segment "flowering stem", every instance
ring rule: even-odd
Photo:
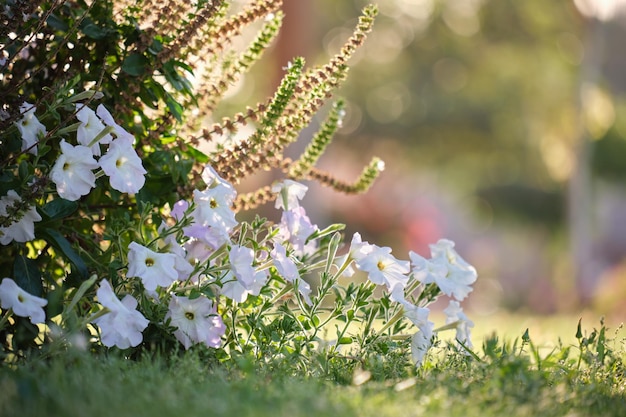
[[[390,319],[389,319],[379,331],[378,333],[381,334],[383,333],[402,318],[404,315],[404,311],[405,310],[401,309]]]

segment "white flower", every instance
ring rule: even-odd
[[[451,324],[456,323],[456,340],[464,344],[466,347],[471,349],[473,345],[471,341],[471,328],[474,327],[474,323],[466,316],[461,307],[459,302],[451,299],[448,306],[444,311],[446,315],[446,324]]]
[[[194,190],[194,201],[196,207],[192,214],[194,221],[203,226],[217,227],[226,230],[230,230],[238,224],[235,218],[235,214],[232,208],[232,203],[236,195],[229,188],[219,185],[213,188],[209,188],[203,191]]]
[[[220,177],[213,167],[206,165],[201,175],[202,180],[204,181],[208,188],[214,188],[219,186],[228,189],[233,200],[236,196],[236,191],[232,184]]]
[[[113,127],[113,132],[117,138],[129,142],[132,146],[135,141],[135,137],[128,132],[116,123],[110,113],[103,104],[101,104],[97,107],[96,112],[97,116],[103,121],[105,125]]]
[[[441,239],[435,244],[430,246],[432,258],[428,260],[413,252],[409,253],[413,267],[412,272],[417,279],[424,283],[436,283],[443,293],[454,298],[461,302],[473,290],[471,286],[477,279],[477,274],[476,269],[459,256],[454,249],[454,244],[451,240]]]
[[[287,281],[293,283],[303,297],[306,303],[310,305],[311,304],[310,295],[311,289],[309,284],[301,278],[297,267],[294,261],[287,256],[285,247],[278,243],[274,243],[274,248],[271,252],[270,255],[279,274]]]
[[[25,291],[15,283],[13,279],[9,278],[4,278],[0,284],[0,305],[4,310],[12,309],[14,314],[18,316],[30,318],[31,323],[36,324],[45,322],[45,314],[43,307],[47,305],[47,300],[33,295]]]
[[[154,291],[158,286],[167,287],[178,279],[178,272],[175,267],[176,261],[175,255],[168,253],[157,253],[135,242],[131,242],[128,248],[128,268],[127,277],[140,277],[145,289],[149,291]]]
[[[261,287],[265,282],[266,274],[257,272],[253,266],[254,258],[254,251],[249,248],[237,245],[233,245],[229,252],[229,256],[230,272],[221,280],[225,283],[222,286],[222,294],[231,299],[238,302],[244,302],[247,298],[248,294],[258,295]]]
[[[356,262],[356,266],[360,270],[368,273],[368,277],[370,281],[378,285],[386,285],[389,292],[394,293],[398,292],[397,287],[404,288],[409,280],[407,275],[410,270],[410,265],[408,261],[397,260],[391,253],[391,249],[387,247],[380,247],[373,245],[373,250]]]
[[[142,165],[142,162],[129,140],[117,139],[112,141],[106,154],[100,158],[99,164],[106,175],[110,177],[110,183],[112,188],[123,193],[135,194],[142,188],[145,182],[145,177],[146,171]]]
[[[290,210],[294,209],[300,206],[298,201],[303,198],[309,187],[295,181],[288,179],[282,181],[275,184],[271,187],[271,191],[279,194],[276,199],[275,204],[275,208],[279,209]]]
[[[356,232],[358,233],[354,233],[351,243],[350,250],[349,254],[351,258],[358,261],[364,258],[376,248],[376,246],[368,243],[369,242],[363,242],[360,233]]]
[[[25,102],[19,107],[23,117],[15,123],[22,137],[22,145],[21,150],[25,152],[28,148],[28,152],[34,155],[37,155],[37,143],[40,136],[45,136],[47,133],[46,127],[39,121],[35,115],[35,106]]]
[[[425,355],[432,345],[434,323],[428,320],[430,311],[428,308],[416,306],[404,300],[402,302],[404,309],[404,316],[408,318],[419,330],[413,335],[411,346],[412,358],[417,366],[421,365],[422,362]]]
[[[76,146],[69,144],[62,140],[60,145],[62,152],[52,169],[50,174],[51,180],[56,184],[58,195],[67,200],[73,201],[77,200],[84,195],[88,194],[95,185],[96,178],[92,170],[98,168],[97,162],[95,161],[89,148],[80,145]]]
[[[77,133],[77,139],[80,144],[84,146],[89,147],[93,155],[97,156],[101,156],[100,144],[106,144],[110,143],[112,139],[111,135],[107,134],[100,138],[98,142],[92,143],[97,136],[105,129],[105,126],[93,110],[81,103],[77,103],[76,106],[77,111],[76,116],[81,123],[78,128]]]
[[[429,322],[430,324],[419,329],[419,331],[414,334],[412,338],[411,348],[412,358],[417,367],[422,364],[424,357],[432,345],[433,331],[433,324]]]
[[[121,301],[118,299],[108,281],[103,279],[100,283],[97,293],[98,302],[110,311],[95,319],[94,322],[101,330],[101,340],[104,345],[108,347],[116,346],[121,349],[132,347],[139,345],[143,339],[142,334],[143,330],[148,326],[149,322],[140,312],[136,310],[138,302],[131,295],[127,294]]]
[[[174,267],[178,274],[178,280],[183,281],[187,280],[193,272],[194,268],[187,258],[186,250],[179,244],[174,234],[167,234],[163,239],[169,253],[175,256],[175,261]],[[159,228],[159,232],[163,233],[167,231],[167,225],[163,222]]]
[[[171,319],[171,325],[177,328],[173,335],[184,345],[185,349],[189,349],[194,343],[203,343],[210,347],[218,348],[221,344],[221,337],[225,332],[226,329],[221,317],[217,313],[216,309],[213,305],[212,301],[203,296],[193,299],[185,297],[173,295],[169,305],[169,310],[165,319]]]
[[[26,212],[20,213],[21,218],[6,227],[0,227],[0,244],[7,245],[13,241],[20,242],[26,242],[35,239],[34,228],[34,223],[42,220],[41,216],[37,213],[35,206],[30,206]],[[14,207],[18,203],[22,201],[19,195],[13,190],[9,190],[6,196],[0,197],[0,216],[7,216],[10,207]]]
[[[245,301],[249,295],[259,295],[261,290],[267,281],[268,277],[268,273],[267,270],[259,271],[255,271],[251,278],[245,285],[238,279],[236,277],[231,269],[222,280],[222,289],[221,293],[225,296],[240,303]]]

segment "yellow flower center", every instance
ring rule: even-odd
[[[378,269],[381,271],[383,271],[385,267],[385,263],[384,265],[383,261],[379,261],[377,264]]]
[[[194,319],[195,316],[194,313],[190,312],[185,312],[185,314],[184,314],[186,319],[190,320],[190,321]]]
[[[146,266],[151,267],[153,266],[155,262],[154,259],[150,258],[146,258],[145,262]]]
[[[210,204],[209,204],[212,209],[214,209],[219,206],[218,205],[216,200],[212,198],[210,201]]]
[[[18,294],[18,296],[17,297],[19,302],[21,303],[25,302],[25,299],[22,294]]]

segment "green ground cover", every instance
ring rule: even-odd
[[[432,358],[422,369],[398,368],[394,358],[382,357],[364,364],[364,369],[338,362],[324,372],[312,369],[309,375],[294,375],[287,360],[268,364],[242,358],[227,367],[218,364],[201,352],[188,352],[180,357],[168,358],[143,357],[137,360],[130,360],[114,354],[100,357],[73,352],[46,360],[38,359],[0,370],[0,415],[5,416],[238,416],[482,416],[626,416],[626,384],[623,341],[615,338],[612,330],[596,325],[596,330],[583,328],[575,344],[559,345],[547,352],[524,335],[514,340],[501,340],[494,336],[483,339],[482,346],[475,349],[476,357],[448,353],[440,359]]]

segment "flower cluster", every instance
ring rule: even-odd
[[[76,104],[76,116],[80,123],[77,128],[77,145],[68,144],[64,139],[60,142],[61,154],[52,168],[50,175],[51,179],[56,185],[59,196],[67,200],[74,201],[89,193],[95,186],[97,174],[93,171],[99,168],[109,177],[112,188],[123,193],[136,193],[144,186],[146,171],[133,146],[135,140],[133,136],[114,122],[113,117],[103,105],[99,105],[95,112],[83,104]],[[108,145],[106,153],[101,157],[101,145]],[[97,161],[94,157],[100,157]]]
[[[471,350],[471,322],[460,307],[477,277],[476,270],[458,255],[451,241],[441,240],[432,246],[429,260],[411,251],[408,261],[395,258],[391,249],[363,241],[358,233],[345,243],[341,223],[321,228],[312,222],[302,204],[308,188],[296,180],[310,179],[346,193],[365,192],[382,170],[383,162],[375,158],[354,183],[343,182],[314,166],[340,125],[344,105],[338,100],[300,159],[285,158],[284,149],[295,140],[346,76],[347,62],[372,28],[376,7],[365,7],[353,34],[328,65],[307,69],[302,58],[293,59],[273,98],[199,132],[224,92],[265,49],[280,27],[280,1],[253,1],[239,14],[228,16],[226,4],[211,2],[183,2],[174,14],[161,9],[167,25],[136,14],[133,8],[111,15],[113,1],[107,7],[58,9],[64,2],[43,3],[41,17],[25,23],[24,32],[4,42],[20,52],[1,57],[0,76],[9,98],[0,107],[0,156],[3,161],[0,185],[0,265],[7,276],[0,283],[0,356],[31,348],[50,349],[69,346],[78,334],[87,336],[93,350],[115,348],[132,355],[146,349],[203,349],[224,359],[237,352],[264,358],[298,355],[298,363],[319,355],[359,362],[385,344],[411,351],[414,361],[421,365],[439,332],[455,328],[458,347]],[[233,185],[260,169],[279,169],[289,178],[241,196]],[[223,51],[231,37],[254,19],[264,21],[259,37],[244,51]],[[193,75],[201,86],[196,89],[185,74],[194,72],[198,58],[211,53],[241,58]],[[237,219],[238,210],[249,210],[273,199],[281,215],[276,224],[258,216],[251,220]],[[437,329],[430,319],[429,305],[442,294],[450,298],[445,324]],[[93,74],[59,73],[70,61],[85,63]],[[226,139],[206,155],[199,149],[199,140],[214,140],[217,135]],[[48,36],[82,48],[42,48]],[[254,132],[237,143],[227,140],[244,124]],[[88,32],[77,25],[83,21],[99,22]],[[94,74],[100,74],[98,85],[106,94],[87,89],[94,85]],[[196,114],[184,115],[184,107],[195,105]],[[107,59],[90,63],[94,52]],[[80,56],[65,57],[68,49]],[[132,27],[133,39],[124,38]]]

